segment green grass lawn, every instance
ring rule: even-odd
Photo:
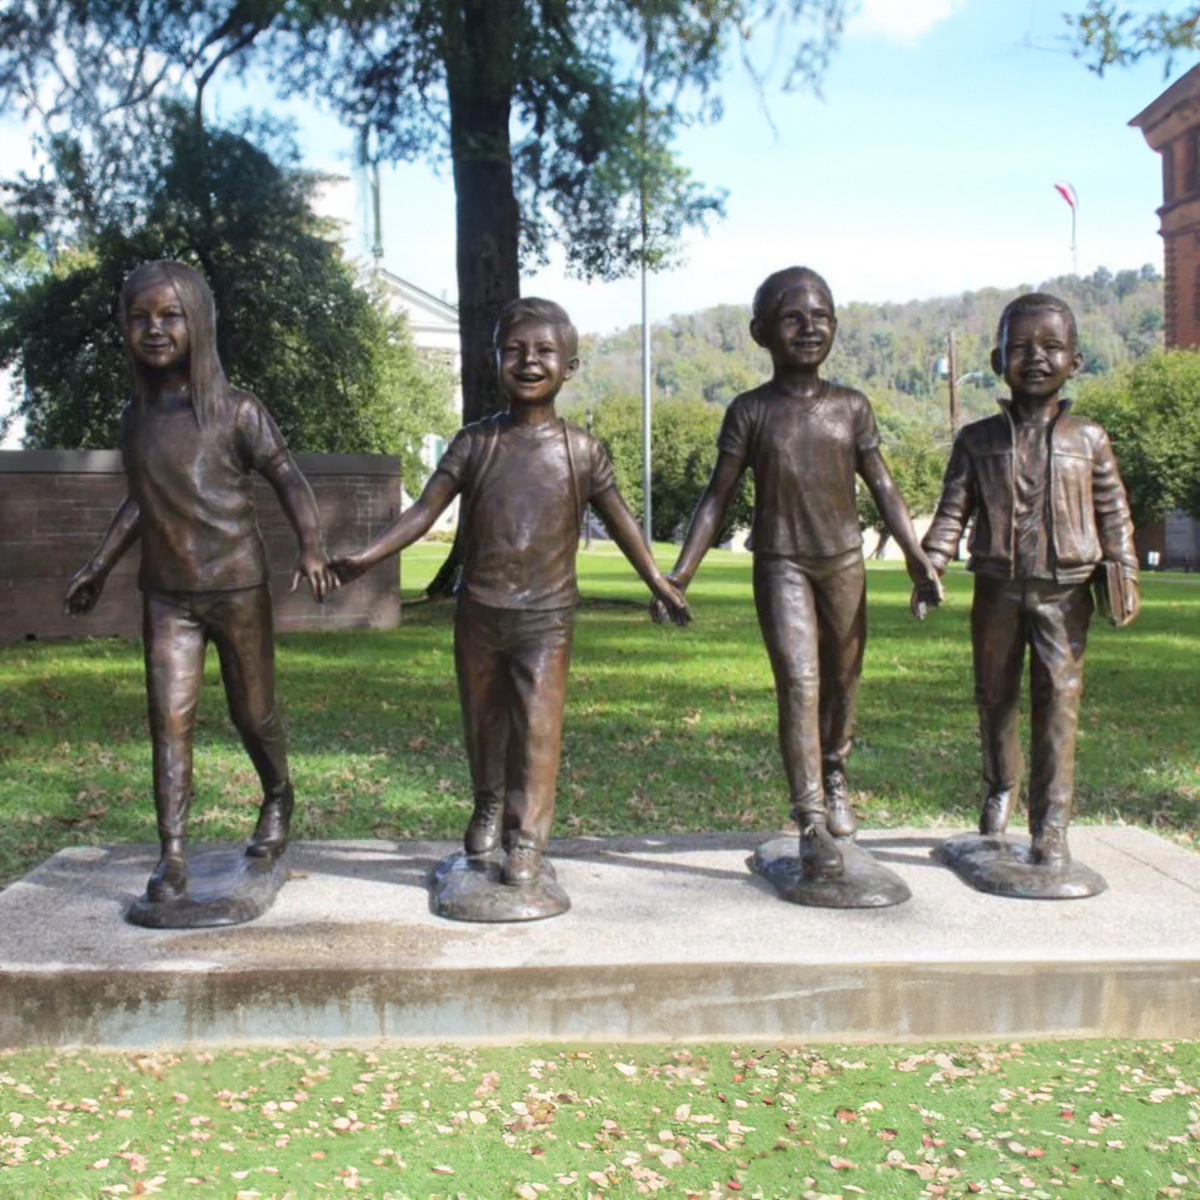
[[[559,835],[777,829],[787,821],[787,796],[776,744],[772,686],[750,596],[749,556],[712,552],[690,592],[696,621],[688,630],[655,626],[645,616],[646,591],[616,550],[603,545],[579,558],[585,603],[578,620],[556,825]],[[470,809],[452,659],[452,606],[411,603],[397,631],[286,635],[279,639],[279,687],[287,713],[298,798],[296,832],[301,838],[459,836]],[[0,885],[66,844],[154,840],[141,652],[136,644],[107,639],[0,647]],[[869,571],[870,633],[850,781],[866,827],[911,823],[956,827],[974,824],[980,791],[968,630],[971,579],[957,567],[948,574],[948,603],[922,625],[907,615],[908,579],[897,566],[873,563]],[[1152,577],[1146,581],[1143,615],[1129,631],[1093,626],[1078,752],[1078,819],[1142,823],[1195,844],[1200,786],[1197,739],[1200,586],[1195,577]],[[248,832],[258,798],[255,776],[228,722],[215,661],[210,661],[197,734],[194,838],[240,838]],[[404,592],[415,596],[446,552],[434,543],[405,553]]]
[[[90,1200],[151,1194],[245,1200],[298,1200],[350,1192],[372,1197],[737,1197],[1200,1197],[1200,1043],[1071,1043],[873,1047],[688,1046],[279,1048],[110,1054],[79,1051],[0,1051],[0,1200]],[[747,557],[713,552],[691,591],[696,623],[683,632],[647,621],[644,590],[615,551],[604,546],[580,557],[585,606],[579,614],[557,833],[777,829],[787,817],[770,678],[753,614]],[[398,631],[280,637],[279,685],[289,715],[300,837],[459,836],[469,809],[452,664],[450,606],[411,604]],[[66,844],[154,840],[139,647],[100,640],[0,647],[0,884]],[[851,781],[866,826],[973,824],[979,788],[968,635],[969,577],[953,569],[947,605],[922,626],[909,618],[904,572],[872,563],[869,576],[871,629]],[[1200,579],[1156,577],[1146,581],[1143,618],[1128,632],[1094,628],[1079,752],[1080,819],[1146,823],[1194,846],[1197,838],[1196,665],[1200,639]],[[195,838],[242,838],[257,802],[254,776],[227,722],[216,664],[210,664],[197,739]],[[422,545],[404,556],[405,594],[416,594],[446,550]]]
[[[352,1192],[371,1197],[631,1198],[652,1194],[689,1198],[1026,1197],[1194,1198],[1199,1194],[1200,1048],[1197,1044],[1068,1042],[977,1047],[818,1047],[692,1046],[330,1049],[317,1047],[119,1054],[47,1051],[0,1054],[0,1192],[6,1200],[72,1200],[141,1195],[291,1200]]]

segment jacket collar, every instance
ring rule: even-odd
[[[1070,397],[1060,399],[1057,412],[1054,415],[1053,420],[1056,420],[1067,412],[1074,403],[1074,399]],[[1012,398],[1007,396],[997,397],[997,402],[1009,418],[1013,420],[1012,405]]]

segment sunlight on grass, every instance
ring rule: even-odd
[[[777,750],[772,683],[750,596],[750,556],[712,551],[689,593],[696,620],[687,630],[654,626],[646,616],[648,593],[616,549],[599,542],[579,557],[584,604],[578,616],[555,832],[559,835],[778,829],[787,819],[787,797]],[[389,631],[281,635],[278,642],[279,686],[290,730],[299,837],[458,837],[469,812],[469,791],[453,666],[451,604],[405,602],[403,626]],[[113,639],[0,647],[0,882],[10,881],[62,845],[154,839],[141,657],[138,645]],[[908,616],[908,580],[899,565],[871,563],[868,574],[870,632],[850,780],[865,826],[972,826],[980,792],[969,644],[970,577],[959,567],[951,568],[946,606],[921,625]],[[1198,693],[1194,663],[1200,635],[1200,587],[1192,577],[1151,577],[1139,624],[1120,633],[1094,625],[1089,651],[1077,779],[1079,819],[1145,823],[1194,844],[1200,794],[1195,734]],[[258,799],[255,779],[227,717],[215,657],[209,656],[197,734],[195,820],[204,838],[244,838]],[[404,597],[414,600],[446,555],[445,544],[423,544],[405,553],[401,574]],[[657,559],[669,566],[675,548],[657,546]]]
[[[0,1187],[6,1200],[47,1200],[145,1195],[295,1200],[350,1191],[384,1200],[414,1197],[630,1198],[659,1193],[693,1200],[786,1197],[1051,1196],[1193,1197],[1200,1192],[1195,1146],[1200,1045],[1188,1042],[1072,1042],[890,1047],[633,1046],[286,1048],[108,1054],[54,1051],[0,1052]]]

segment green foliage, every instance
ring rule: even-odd
[[[1075,57],[1086,60],[1090,70],[1100,75],[1110,66],[1130,66],[1145,56],[1165,55],[1164,79],[1172,73],[1176,55],[1195,52],[1200,46],[1200,5],[1188,4],[1172,9],[1166,7],[1150,11],[1119,7],[1113,0],[1089,0],[1085,9],[1081,14],[1064,14],[1064,20],[1072,28]]]
[[[998,384],[989,364],[997,322],[1004,305],[1029,287],[973,291],[958,296],[896,304],[845,303],[838,307],[839,332],[825,370],[830,378],[865,391],[875,408],[888,450],[901,431],[916,426],[945,441],[949,438],[947,385],[935,369],[947,350],[947,334],[954,330],[965,421],[992,413]],[[685,316],[675,316],[651,330],[655,397],[669,399],[705,399],[722,405],[770,375],[770,358],[749,337],[749,307],[725,305]],[[1139,358],[1162,343],[1163,313],[1162,280],[1151,266],[1112,273],[1103,268],[1084,278],[1069,276],[1048,280],[1039,287],[1062,297],[1076,312],[1086,373],[1100,374]],[[609,397],[640,393],[640,328],[634,327],[606,336],[584,337],[581,346],[582,369],[572,387],[576,398],[598,410]]]
[[[519,257],[543,258],[550,240],[564,244],[569,266],[584,276],[609,278],[672,261],[685,226],[702,224],[721,211],[721,196],[705,192],[678,161],[673,146],[678,128],[722,114],[715,90],[731,45],[755,74],[749,48],[753,33],[764,29],[770,63],[785,64],[784,87],[817,86],[841,35],[849,0],[662,0],[645,5],[619,0],[505,0],[345,0],[337,5],[299,0],[191,0],[153,5],[122,0],[21,0],[0,15],[0,102],[19,103],[48,123],[87,129],[96,143],[122,141],[121,113],[141,104],[166,82],[193,90],[196,121],[202,114],[204,89],[224,63],[241,73],[258,64],[283,91],[317,95],[361,134],[374,160],[452,162],[457,192],[457,255],[464,419],[476,420],[500,406],[494,374],[486,366],[489,336],[500,308],[519,291]]]
[[[912,517],[931,515],[937,506],[948,456],[945,446],[934,439],[926,429],[908,428],[885,446],[885,457],[897,487],[903,496]],[[881,534],[885,532],[886,526],[868,490],[860,481],[858,487],[858,511],[862,525]]]
[[[1130,498],[1135,525],[1139,527],[1161,520],[1169,511],[1178,508],[1200,518],[1200,352],[1188,350],[1159,351],[1102,379],[1088,381],[1080,390],[1078,409],[1098,421],[1109,433]]]
[[[724,413],[722,407],[697,400],[685,400],[656,404],[652,414],[651,448],[652,528],[654,538],[667,541],[680,539],[717,459],[716,440]],[[593,430],[613,461],[619,489],[632,510],[643,512],[642,401],[632,396],[612,398],[594,410]],[[752,493],[749,475],[742,482],[717,540],[726,540],[736,528],[749,526],[752,515]],[[576,403],[564,410],[572,421],[583,423],[584,415]]]
[[[27,444],[44,447],[112,446],[127,385],[127,364],[115,317],[116,299],[123,277],[140,261],[177,258],[204,272],[217,299],[220,352],[232,381],[259,394],[295,450],[400,453],[407,477],[418,477],[420,437],[451,426],[449,373],[420,361],[401,318],[389,314],[381,298],[363,287],[309,203],[320,178],[295,169],[295,145],[270,123],[244,123],[241,130],[205,130],[173,103],[160,109],[161,135],[156,154],[131,165],[127,177],[101,197],[97,181],[107,163],[68,137],[54,140],[51,182],[25,180],[18,188],[18,219],[44,237],[72,236],[71,248],[55,254],[44,269],[6,287],[0,299],[0,363],[17,366],[24,386],[17,408],[27,419]]]

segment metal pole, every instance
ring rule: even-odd
[[[590,510],[585,506],[583,518],[585,543],[585,549],[590,550],[591,546],[591,530],[592,526]],[[590,436],[593,430],[593,411],[589,404],[586,410],[586,430]]]
[[[647,543],[652,541],[652,515],[651,476],[652,472],[651,443],[652,400],[651,391],[651,354],[647,291],[647,268],[643,257],[641,272],[642,336],[643,355],[642,360],[643,403],[642,407],[643,425],[643,482],[644,504],[644,530]]]
[[[949,393],[949,417],[951,438],[955,436],[959,427],[961,416],[959,395],[956,356],[955,335],[952,330],[948,336],[948,371]]]
[[[652,398],[651,393],[651,350],[648,308],[648,275],[647,264],[648,242],[648,221],[645,172],[647,104],[645,82],[649,50],[647,33],[647,42],[644,52],[643,78],[640,89],[640,128],[642,159],[639,183],[639,195],[641,230],[641,280],[643,423],[643,465],[644,531],[647,544],[652,543],[651,447]]]

